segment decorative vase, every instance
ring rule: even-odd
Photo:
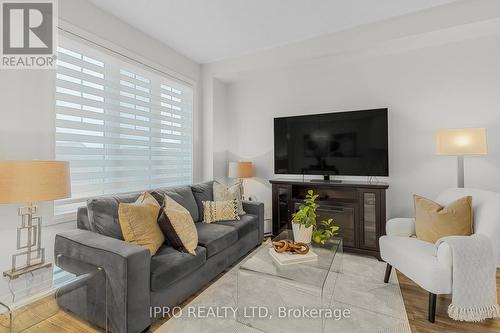
[[[300,242],[304,243],[309,244],[311,243],[313,230],[313,226],[307,227],[307,229],[304,225],[297,223],[293,223],[292,221],[292,225],[294,240],[296,242]]]

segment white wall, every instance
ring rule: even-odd
[[[329,36],[206,66],[203,73],[227,81],[227,111],[230,125],[224,135],[228,138],[228,155],[252,161],[257,164],[257,177],[246,183],[246,193],[256,195],[258,199],[265,202],[267,218],[271,215],[271,192],[268,180],[275,177],[273,173],[273,117],[281,116],[383,107],[389,107],[390,178],[386,179],[390,184],[387,203],[388,217],[412,215],[412,194],[416,193],[433,198],[443,189],[456,186],[456,163],[454,157],[434,156],[434,131],[441,127],[488,127],[489,155],[483,158],[467,158],[466,163],[466,186],[483,188],[500,191],[500,68],[497,63],[500,58],[500,10],[498,2],[484,1],[482,6],[473,7],[473,2],[460,3],[392,20]]]
[[[0,70],[0,159],[54,159],[54,95],[55,75],[53,70]],[[200,65],[177,53],[168,47],[132,28],[125,23],[103,12],[86,1],[80,0],[65,0],[59,2],[60,25],[69,29],[78,29],[79,33],[85,33],[87,37],[92,36],[101,43],[108,43],[120,47],[122,51],[133,57],[136,56],[152,64],[157,64],[186,80],[194,82],[197,98],[201,98],[200,79]],[[17,214],[17,205],[0,205],[0,271],[10,269],[10,255],[14,253],[16,228],[19,222]],[[201,179],[200,117],[199,99],[195,99],[195,180]],[[54,236],[58,231],[74,228],[76,223],[68,223],[48,226],[44,228],[43,241],[48,256],[52,258]],[[41,207],[41,214],[45,224],[52,224],[52,208],[50,203],[43,203]],[[0,289],[2,295],[4,291]]]
[[[412,212],[411,195],[416,192],[433,198],[441,190],[456,184],[455,158],[434,156],[434,131],[441,127],[487,127],[490,153],[486,158],[469,158],[466,162],[466,181],[468,186],[500,190],[500,93],[500,67],[496,65],[500,57],[500,35],[471,41],[335,65],[322,62],[259,74],[228,85],[228,105],[230,110],[229,151],[246,159],[256,161],[258,173],[264,179],[273,178],[273,117],[280,116],[383,107],[389,107],[390,189],[388,193],[388,216],[406,216]],[[270,189],[267,184],[253,184],[251,190],[269,206]]]
[[[213,85],[213,109],[218,111],[213,114],[213,133],[215,134],[213,138],[213,179],[226,184],[228,180],[227,175],[228,170],[227,166],[227,162],[230,158],[228,155],[229,143],[231,139],[227,130],[230,124],[229,121],[229,112],[227,104],[228,100],[227,91],[227,84],[214,78]]]

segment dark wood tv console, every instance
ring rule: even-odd
[[[348,181],[340,182],[317,181],[284,179],[276,179],[270,181],[272,188],[273,234],[277,235],[284,229],[291,229],[291,216],[303,201],[308,190],[312,189],[316,193],[320,193],[317,202],[320,206],[317,211],[319,220],[333,218],[335,225],[340,226],[339,235],[343,237],[344,251],[372,255],[380,259],[378,241],[379,237],[385,234],[386,212],[386,189],[390,186],[386,183],[372,182],[352,182]]]

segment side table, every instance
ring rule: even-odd
[[[0,333],[14,333],[28,331],[36,325],[48,319],[64,309],[68,308],[67,304],[74,303],[76,293],[85,293],[87,286],[97,283],[102,284],[104,280],[103,291],[101,296],[106,310],[100,315],[102,319],[98,322],[102,322],[104,331],[108,332],[107,306],[108,284],[106,273],[101,267],[88,266],[87,271],[80,274],[73,274],[58,267],[58,262],[63,259],[58,255],[55,260],[55,265],[28,273],[14,279],[4,277],[0,283]],[[88,306],[80,302],[79,306]],[[90,307],[89,312],[94,311]]]

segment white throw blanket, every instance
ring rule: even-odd
[[[500,317],[500,307],[497,303],[496,280],[496,259],[491,241],[487,236],[477,234],[470,236],[455,236],[443,237],[436,242],[436,250],[441,243],[447,243],[451,248],[452,253],[453,271],[452,303],[448,306],[448,313],[451,319],[462,321],[480,321],[489,318],[493,318]]]

